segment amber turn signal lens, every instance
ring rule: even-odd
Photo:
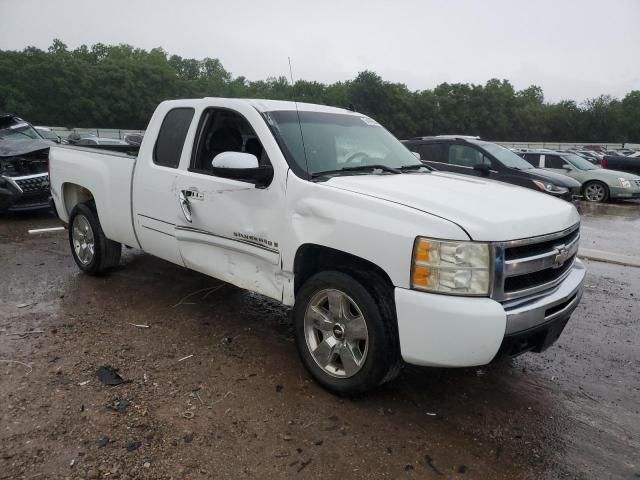
[[[417,245],[415,257],[415,261],[420,262],[429,262],[430,254],[430,242],[426,240],[422,239],[419,240]]]
[[[425,288],[429,287],[430,269],[426,267],[416,266],[413,273],[413,285]]]

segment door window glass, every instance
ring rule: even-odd
[[[448,159],[450,164],[471,168],[477,165],[484,164],[491,167],[491,162],[478,150],[472,147],[465,145],[450,145],[449,150]]]
[[[556,155],[546,155],[545,158],[545,166],[546,168],[557,169],[562,169],[563,167],[566,163],[562,158]]]
[[[423,144],[412,148],[412,150],[417,151],[421,156],[421,160],[428,161],[438,162],[442,163],[446,163],[446,154],[445,156],[446,145],[442,144]]]
[[[525,160],[534,167],[536,167],[536,168],[540,166],[540,154],[532,153],[526,153],[522,155]]]
[[[194,108],[175,108],[168,112],[163,121],[159,131],[158,136],[154,150],[153,160],[155,164],[166,167],[174,168],[178,167],[186,136],[194,114]]]
[[[220,153],[230,151],[248,153],[256,156],[261,166],[271,164],[261,143],[250,124],[243,116],[233,110],[211,108],[204,111],[201,118],[199,130],[191,161],[190,170],[201,173],[212,174],[211,161]]]

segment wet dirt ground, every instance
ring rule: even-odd
[[[359,399],[340,399],[322,390],[310,380],[297,358],[287,309],[269,300],[132,250],[125,250],[121,268],[99,279],[80,274],[70,255],[65,232],[28,236],[27,229],[57,225],[51,217],[42,215],[0,216],[0,479],[115,478],[175,479],[236,478],[430,478],[483,479],[640,478],[640,269],[590,261],[584,298],[558,342],[543,354],[530,354],[483,368],[449,370],[407,367],[396,381]],[[101,365],[117,368],[125,383],[115,386],[102,385],[95,373]]]

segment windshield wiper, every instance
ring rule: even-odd
[[[417,171],[421,169],[422,168],[427,169],[425,170],[430,171],[434,170],[430,167],[424,164],[414,164],[410,165],[405,165],[397,168],[402,172],[411,171]]]
[[[399,174],[403,172],[399,169],[380,164],[371,164],[369,165],[364,165],[349,167],[344,167],[340,169],[334,170],[330,170],[312,173],[312,178],[315,178],[327,175],[346,173],[353,172],[366,171],[370,171],[379,170],[390,173]]]

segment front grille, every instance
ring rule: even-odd
[[[571,256],[560,268],[549,268],[542,270],[520,275],[508,277],[505,277],[504,286],[505,293],[517,292],[528,288],[532,286],[548,283],[560,277],[570,269],[573,264],[574,256]]]
[[[580,234],[578,224],[564,231],[544,236],[496,244],[494,247],[496,256],[494,284],[492,297],[499,301],[508,301],[538,294],[556,287],[570,272],[577,254]]]
[[[49,191],[49,179],[47,174],[42,174],[26,177],[21,177],[13,179],[15,183],[19,186],[23,193],[27,195],[32,194],[43,194]]]

